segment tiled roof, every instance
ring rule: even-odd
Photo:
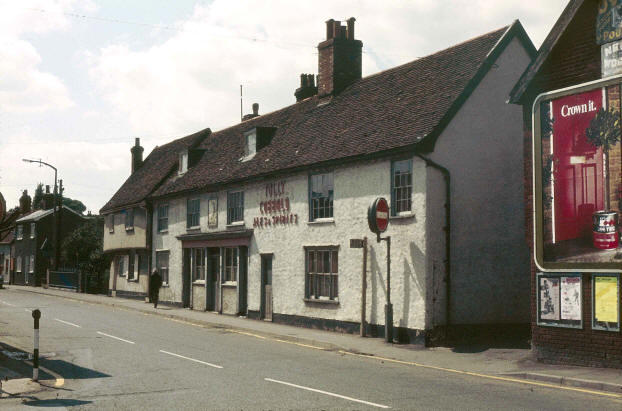
[[[16,220],[16,224],[17,223],[32,221],[38,221],[43,218],[53,213],[55,211],[51,208],[52,209],[37,210],[26,215]],[[73,213],[83,218],[87,218],[85,216],[81,215],[72,209],[65,205],[62,205],[63,209],[65,209],[69,212]]]
[[[537,52],[536,56],[532,60],[510,93],[510,103],[519,103],[523,95],[527,90],[531,82],[547,59],[549,55],[570,23],[573,19],[579,9],[583,4],[585,0],[571,0],[566,7],[549,33]]]
[[[214,133],[199,146],[206,150],[198,163],[181,177],[170,177],[153,193],[154,197],[216,186],[281,171],[349,158],[354,158],[416,144],[425,138],[439,133],[481,79],[496,57],[509,41],[499,41],[518,34],[526,48],[535,49],[517,20],[510,28],[505,27],[415,61],[360,79],[337,95],[328,100],[320,100],[315,96],[274,112],[263,115]],[[244,132],[256,127],[277,127],[270,144],[258,151],[252,160],[240,161],[244,154]]]
[[[206,137],[210,132],[209,128],[193,134],[173,141],[162,146],[156,147],[145,159],[142,166],[131,175],[114,195],[101,209],[100,214],[124,206],[139,203],[155,190],[163,180],[176,167],[179,153],[184,150],[195,146]]]

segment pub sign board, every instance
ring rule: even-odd
[[[614,42],[608,43],[601,46],[601,71],[602,77],[607,77],[622,73],[622,39]]]
[[[532,123],[533,127],[534,225],[534,259],[537,266],[542,272],[622,272],[622,250],[617,241],[622,228],[617,217],[622,214],[622,174],[613,169],[614,156],[622,159],[621,151],[611,148],[607,153],[594,137],[595,131],[612,134],[620,128],[620,121],[613,123],[601,120],[610,116],[619,117],[622,75],[616,75],[608,78],[541,94],[534,102]],[[604,213],[617,215],[609,219],[614,223],[613,233],[609,224],[604,234],[598,216]],[[605,249],[598,241],[604,236],[612,238],[612,246]],[[608,162],[612,168],[610,173]]]
[[[596,26],[596,42],[600,45],[622,39],[622,0],[599,0],[598,11]]]

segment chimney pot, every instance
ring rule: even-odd
[[[326,35],[326,40],[328,40],[334,37],[334,19],[329,19],[331,20],[326,21],[326,26],[327,24],[326,30],[327,28]]]
[[[131,169],[131,175],[142,166],[143,162],[143,152],[144,150],[142,146],[140,146],[140,138],[136,137],[135,140],[135,145],[130,149],[131,153],[132,160]]]
[[[255,116],[259,116],[258,112],[259,108],[259,104],[257,103],[253,103],[252,108],[254,117]]]
[[[347,20],[347,39],[349,40],[353,40],[355,39],[354,34],[354,24],[356,20],[354,17],[352,17]]]

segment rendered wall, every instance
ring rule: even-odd
[[[104,226],[104,241],[103,250],[106,251],[119,249],[138,248],[143,248],[147,246],[146,237],[146,222],[147,214],[145,208],[134,208],[134,226],[133,230],[126,231],[125,224],[124,214],[120,213],[114,213],[114,232],[111,234],[107,224],[110,214],[105,215],[106,223]]]
[[[529,56],[518,40],[514,39],[499,57],[493,66],[438,139],[434,151],[429,157],[449,169],[451,176],[451,324],[525,323],[529,322],[529,254],[525,239],[523,171],[523,138],[520,126],[523,117],[519,106],[506,104],[509,93],[529,62]]]

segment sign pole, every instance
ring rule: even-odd
[[[390,297],[391,286],[390,285],[390,274],[391,260],[390,256],[391,244],[391,238],[392,237],[388,236],[382,240],[386,240],[387,246],[387,298],[385,308],[385,342],[393,342],[393,308]]]
[[[364,237],[363,242],[363,251],[362,274],[362,288],[361,311],[361,317],[360,336],[365,338],[366,334],[365,328],[366,326],[366,303],[367,281],[366,275],[367,269],[367,237]]]
[[[39,309],[32,310],[32,316],[34,319],[34,341],[33,364],[33,381],[38,381],[39,367],[39,320],[41,316],[41,313]]]

